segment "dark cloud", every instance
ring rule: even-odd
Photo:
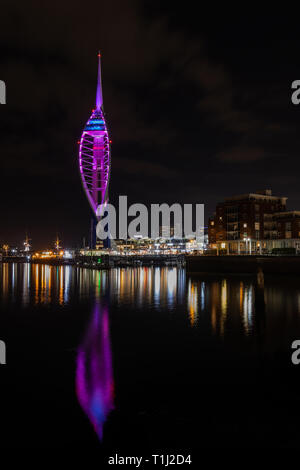
[[[137,159],[121,158],[122,159],[116,158],[114,160],[114,169],[125,174],[130,173],[128,174],[134,175],[138,178],[142,174],[147,174],[149,178],[154,177],[163,180],[173,179],[179,176],[177,171],[170,167],[166,167],[160,164]]]
[[[261,148],[249,147],[245,147],[239,146],[241,147],[234,147],[226,151],[221,152],[216,156],[221,160],[228,162],[235,162],[240,163],[256,161],[266,157],[265,151]]]

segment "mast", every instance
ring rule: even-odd
[[[97,83],[96,102],[96,109],[99,110],[100,110],[103,105],[102,91],[101,72],[101,55],[99,50],[98,55],[98,76]]]

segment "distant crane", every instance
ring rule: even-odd
[[[54,243],[55,247],[55,248],[57,251],[61,250],[60,242],[61,242],[59,239],[58,234]]]
[[[28,234],[26,232],[26,237],[24,243],[23,241],[24,250],[25,252],[29,252],[31,248],[30,240],[32,240],[28,238]]]

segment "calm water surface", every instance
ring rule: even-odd
[[[0,338],[7,344],[7,366],[0,366],[1,414],[0,447],[65,447],[96,448],[104,455],[124,449],[126,455],[139,455],[138,452],[175,451],[195,451],[202,447],[296,447],[300,443],[299,432],[300,367],[291,365],[291,342],[300,338],[300,278],[266,278],[264,291],[258,289],[251,277],[189,277],[183,268],[130,268],[99,271],[67,266],[63,267],[23,264],[0,264]]]

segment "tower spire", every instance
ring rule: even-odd
[[[101,55],[99,50],[98,55],[98,77],[97,84],[96,103],[96,109],[99,111],[103,104],[102,92],[101,73]]]

